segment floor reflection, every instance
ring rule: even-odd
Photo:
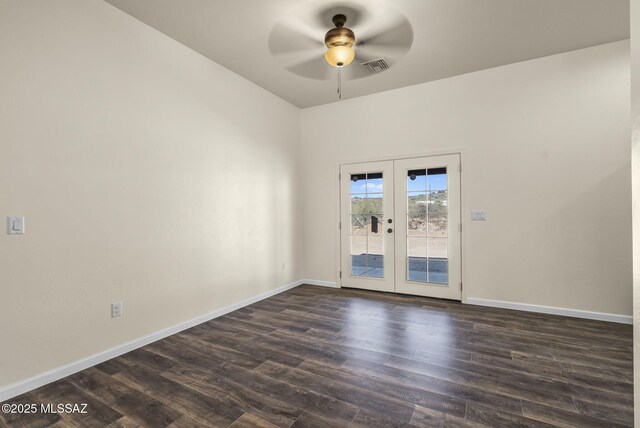
[[[347,304],[347,308],[341,310],[346,317],[345,327],[340,331],[339,335],[345,345],[355,345],[380,352],[413,357],[419,357],[424,360],[437,360],[440,365],[450,366],[455,358],[468,359],[468,355],[456,351],[456,338],[460,333],[455,332],[455,324],[450,315],[435,309],[401,302],[402,297],[397,297],[401,301],[396,303],[383,302],[361,298],[350,299]]]

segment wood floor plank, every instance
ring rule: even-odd
[[[353,420],[349,425],[350,428],[414,428],[417,427],[410,422],[399,420],[388,414],[369,409],[360,409],[360,410]]]
[[[570,335],[566,330],[555,329],[553,330],[546,329],[530,330],[516,329],[499,326],[474,323],[474,330],[489,333],[494,336],[498,335],[504,338],[508,338],[513,341],[532,342],[542,343],[544,345],[569,345],[568,349],[583,348],[595,348],[618,358],[627,359],[628,355],[627,350],[629,343],[621,341],[615,338],[605,337],[596,337],[592,334],[585,334],[575,333]]]
[[[138,428],[142,425],[141,424],[126,416],[123,416],[123,417],[113,422],[106,427],[107,428]]]
[[[219,319],[214,319],[184,331],[196,336],[199,330],[208,331],[212,331],[218,333],[224,333],[228,335],[239,337],[239,340],[249,340],[257,334],[265,334],[274,330],[269,328],[266,332],[259,332],[247,330],[244,326],[234,326],[226,322],[223,322]]]
[[[207,333],[203,332],[199,333],[196,337],[201,340],[229,349],[251,355],[260,359],[260,364],[268,359],[277,362],[294,367],[301,363],[305,357],[294,355],[281,347],[264,346],[256,347],[254,343],[260,336],[253,336],[252,340],[242,340],[212,331]],[[183,336],[190,336],[190,332],[186,331]]]
[[[449,415],[445,415],[445,421],[443,427],[446,428],[490,428],[490,425],[486,425],[478,422],[471,421],[467,419],[460,418]]]
[[[525,416],[515,415],[511,413],[503,412],[497,409],[479,405],[475,403],[469,403],[467,410],[466,420],[488,425],[489,426],[497,428],[510,428],[514,427],[531,428],[546,428],[553,427],[553,425],[537,420],[529,418]]]
[[[33,391],[33,395],[43,404],[49,404],[55,407],[61,404],[80,405],[86,404],[86,413],[82,411],[75,413],[60,412],[60,417],[70,425],[86,427],[103,427],[121,418],[123,415],[111,407],[97,399],[81,389],[77,388],[66,379],[63,379],[44,386]],[[59,397],[64,397],[63,401]]]
[[[358,407],[329,396],[321,394],[311,389],[305,387],[301,387],[263,374],[255,371],[251,371],[236,367],[229,364],[218,367],[218,374],[222,375],[235,383],[239,384],[263,394],[271,395],[275,394],[283,401],[293,405],[305,412],[320,415],[330,415],[337,420],[350,422],[358,411]]]
[[[105,374],[99,370],[91,368],[70,376],[67,380],[75,386],[122,414],[127,416],[130,420],[141,425],[148,424],[155,426],[166,426],[182,416],[180,412],[145,394],[140,392]]]
[[[443,343],[437,343],[444,340],[440,332],[436,342],[430,343],[428,334],[423,334],[419,331],[415,331],[408,337],[401,333],[371,334],[373,326],[368,329],[364,325],[352,328],[347,331],[343,331],[335,338],[337,342],[356,345],[365,349],[375,350],[379,352],[401,355],[414,355],[420,353],[424,353],[428,355],[454,355],[460,359],[470,359],[471,353],[477,353],[504,358],[511,359],[510,349],[503,347],[492,346],[488,344],[467,342],[465,338],[452,336]],[[320,337],[329,337],[331,336],[314,331],[310,331],[306,333]],[[420,337],[423,340],[415,340]]]
[[[212,344],[195,339],[189,340],[183,338],[179,340],[172,336],[171,340],[165,340],[156,342],[146,347],[149,351],[170,359],[205,369],[211,369],[219,365],[230,361],[241,367],[252,368],[256,367],[264,361],[248,354],[244,354],[218,347]]]
[[[126,369],[132,364],[119,357],[117,357],[97,365],[96,364],[95,368],[102,371],[107,374],[111,375]]]
[[[633,408],[629,407],[623,408],[606,405],[599,402],[587,401],[579,399],[574,399],[579,412],[585,415],[594,417],[603,420],[618,422],[623,424],[633,420]]]
[[[370,329],[360,328],[356,329],[351,328],[346,333],[344,328],[339,334],[329,334],[313,329],[306,332],[304,336],[312,338],[316,341],[324,342],[331,346],[337,344],[365,349],[376,352],[386,354],[405,355],[415,357],[422,354],[429,358],[440,357],[448,360],[452,358],[463,360],[471,360],[471,349],[465,350],[449,346],[441,346],[436,343],[427,346],[429,339],[428,335],[423,335],[419,332],[415,332],[410,336],[406,336],[401,333],[393,332],[379,333],[372,337]],[[510,354],[503,350],[498,351],[488,350],[489,355],[495,355],[497,351],[502,358],[510,358]],[[418,346],[414,346],[417,338]]]
[[[171,424],[166,427],[169,428],[206,428],[212,426],[216,426],[210,422],[208,423],[201,420],[197,417],[192,417],[188,415],[184,415],[178,419]]]
[[[298,323],[291,319],[277,319],[277,313],[269,313],[269,316],[265,316],[265,313],[262,313],[262,316],[254,316],[252,315],[244,317],[237,317],[232,313],[227,315],[229,320],[228,323],[232,324],[233,322],[237,322],[244,326],[256,325],[257,326],[266,327],[270,329],[278,329],[296,332],[306,332],[310,327],[303,323]]]
[[[340,367],[336,367],[316,360],[309,359],[299,366],[300,369],[331,379],[339,380],[354,386],[379,393],[395,399],[401,400],[414,405],[418,405],[435,411],[464,417],[466,410],[466,403],[462,400],[442,394],[432,392],[428,388],[410,385],[392,378],[366,377],[357,372]],[[357,365],[357,360],[348,360]]]
[[[601,428],[605,426],[609,428],[629,427],[633,426],[633,422],[625,423],[615,422],[609,419],[602,419],[583,414],[577,414],[536,403],[534,403],[523,400],[522,405],[524,415],[530,418],[548,423],[553,426],[566,427],[595,428]]]
[[[166,370],[167,370],[177,364],[176,362],[160,355],[143,349],[137,349],[119,357],[122,360],[129,364],[130,366],[135,365],[139,365],[151,370],[160,372]]]
[[[209,427],[324,427],[442,427],[465,428],[496,427],[633,427],[633,357],[632,326],[613,323],[469,305],[451,301],[354,289],[336,289],[303,285],[199,325],[20,396],[6,403],[61,403],[88,402],[93,412],[84,415],[51,413],[19,414],[0,413],[0,427],[119,427],[144,426],[180,428]]]
[[[416,405],[415,408],[414,413],[411,420],[411,424],[418,427],[427,428],[440,428],[444,426],[446,415],[446,413],[435,411],[431,409]]]
[[[459,383],[440,378],[398,369],[390,366],[361,361],[348,361],[343,364],[344,368],[350,369],[363,375],[398,381],[410,386],[419,387],[425,390],[466,401],[474,402],[497,408],[503,409],[516,414],[521,412],[520,400],[514,397],[507,395],[476,385],[472,385],[462,382]]]
[[[227,325],[231,327],[236,329],[243,330],[249,333],[266,333],[274,331],[276,328],[268,326],[262,325],[258,323],[245,322],[240,318],[234,318],[232,313],[226,315],[215,320],[214,321],[216,325],[222,324]]]
[[[390,397],[386,397],[379,393],[362,388],[349,383],[316,375],[299,369],[295,369],[268,361],[255,370],[276,379],[282,379],[292,384],[310,389],[326,396],[334,397],[338,400],[362,408],[381,413],[392,419],[408,423],[411,419],[414,409],[413,405]]]
[[[305,331],[311,328],[318,330],[324,330],[330,332],[339,332],[344,326],[334,320],[313,319],[306,316],[290,317],[292,315],[275,312],[271,312],[260,310],[256,310],[251,315],[251,319],[271,326],[272,324],[277,323],[279,330],[281,325],[297,327],[292,330],[295,331]]]
[[[167,342],[199,354],[207,358],[212,357],[234,365],[249,368],[254,368],[264,362],[264,358],[258,357],[250,353],[240,352],[221,346],[211,342],[207,342],[196,338],[192,338],[185,335],[177,334],[165,340]]]
[[[353,346],[347,343],[337,342],[325,342],[317,340],[316,336],[312,336],[307,333],[302,335],[275,331],[269,335],[269,339],[275,338],[281,342],[292,341],[304,347],[300,349],[306,352],[305,357],[311,357],[333,361],[343,361],[349,358],[356,358],[379,363],[383,363],[388,359],[389,354]]]
[[[213,321],[208,322],[183,331],[179,334],[198,337],[202,339],[211,335],[215,335],[221,337],[225,337],[231,340],[238,341],[250,341],[262,334],[268,334],[266,333],[250,333],[244,330],[234,328],[224,324],[219,323],[217,324]]]
[[[326,418],[319,415],[313,413],[303,412],[291,426],[291,428],[343,428],[346,426],[352,426],[347,422],[338,420],[331,418],[329,414]]]
[[[12,410],[8,412],[4,411],[0,412],[0,427],[31,428],[43,428],[52,426],[61,420],[60,414],[54,413],[49,413],[41,412],[39,408],[41,400],[31,392],[19,396],[13,399],[6,401],[7,404],[14,405]],[[38,407],[35,412],[18,412],[18,405],[26,406],[34,404]]]
[[[220,393],[224,393],[241,409],[278,426],[289,426],[299,417],[302,412],[299,408],[277,399],[268,394],[230,380],[224,376],[219,375],[216,370],[207,372],[188,366],[180,364],[161,374],[162,376],[188,386],[205,395]],[[276,387],[279,385],[270,385]]]
[[[229,424],[229,428],[277,428],[276,426],[250,413],[245,413],[239,418],[230,425]]]
[[[488,389],[518,398],[526,398],[534,401],[550,403],[559,408],[576,411],[572,396],[573,389],[564,383],[537,376],[531,376],[495,367],[487,368],[481,365],[475,364],[466,367],[446,369],[436,365],[395,356],[391,356],[385,365],[414,373],[435,377],[457,383]]]
[[[496,367],[533,375],[556,377],[563,377],[565,372],[561,364],[551,360],[547,364],[533,363],[523,359],[509,359],[501,358],[480,354],[472,353],[471,357],[471,361],[489,367]]]
[[[237,407],[223,394],[213,394],[205,395],[178,382],[165,378],[154,372],[136,366],[114,375],[116,379],[145,394],[151,395],[159,401],[205,424],[216,426],[227,426],[243,414],[243,410]]]

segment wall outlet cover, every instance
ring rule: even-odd
[[[482,210],[472,210],[471,213],[471,221],[486,221],[487,219],[487,212]]]
[[[123,305],[122,302],[115,302],[111,304],[111,317],[114,318],[121,317],[122,315],[122,309]]]
[[[25,234],[25,217],[16,216],[7,217],[7,233],[10,235],[21,235]]]

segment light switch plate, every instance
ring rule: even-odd
[[[471,221],[486,221],[487,219],[487,213],[486,211],[478,210],[475,210],[471,211]]]
[[[12,216],[7,218],[7,233],[10,235],[21,235],[25,234],[25,218],[23,217]]]

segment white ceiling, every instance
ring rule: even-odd
[[[332,27],[329,16],[344,7],[349,20],[347,24],[357,35],[370,33],[376,29],[393,27],[393,19],[407,18],[413,33],[413,43],[407,52],[390,56],[392,64],[389,70],[357,79],[346,68],[343,73],[343,98],[350,98],[549,55],[629,38],[629,0],[346,0],[340,3],[333,0],[105,0],[133,16],[297,106],[302,108],[336,101],[337,72],[321,61],[324,50],[322,43],[326,31]],[[288,55],[274,55],[274,35],[278,35],[277,42],[282,43],[282,33],[294,28],[304,36],[292,36],[290,48],[306,48]],[[318,75],[303,77],[286,68],[297,60],[302,61],[317,57]],[[356,60],[350,67],[361,67]],[[310,42],[314,49],[306,49]]]

